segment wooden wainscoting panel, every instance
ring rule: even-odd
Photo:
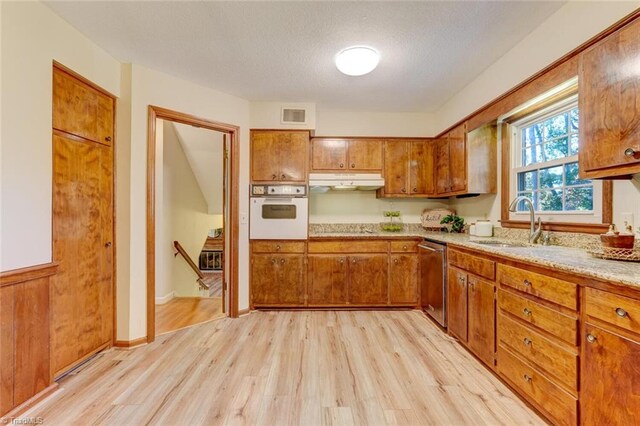
[[[14,286],[5,286],[0,288],[0,415],[10,411],[14,406],[14,392],[13,388],[14,378],[14,293]]]

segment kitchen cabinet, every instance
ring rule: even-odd
[[[388,258],[386,254],[359,254],[349,256],[349,293],[348,300],[351,305],[386,305],[388,302],[388,286],[387,282],[388,268]]]
[[[497,269],[498,289],[498,300],[497,331],[498,349],[497,366],[499,374],[553,422],[559,424],[577,424],[579,353],[576,334],[578,318],[578,284],[528,268],[499,264]]]
[[[468,321],[468,309],[467,286],[467,274],[463,271],[450,267],[448,271],[448,329],[451,334],[459,338],[463,343],[467,343]]]
[[[468,323],[467,340],[469,348],[473,352],[487,365],[492,366],[495,364],[495,284],[486,280],[481,279],[472,275],[467,275],[468,319]]]
[[[462,123],[435,141],[434,147],[435,179],[435,196],[440,197],[456,195],[495,193],[497,186],[497,128],[495,124],[486,125],[467,133],[466,123]]]
[[[640,173],[640,85],[640,73],[628,71],[637,69],[637,62],[640,55],[640,21],[636,20],[603,39],[580,54],[579,61],[579,93],[580,145],[579,154],[580,174],[582,178],[606,178]]]
[[[435,143],[430,140],[397,140],[385,140],[384,145],[384,170],[385,186],[377,192],[379,197],[427,197],[434,194],[435,190],[434,173],[434,151]]]
[[[418,303],[419,262],[419,258],[417,254],[400,254],[392,253],[390,257],[389,270],[389,303],[393,305],[406,304],[414,305]]]
[[[349,275],[349,267],[348,257],[344,255],[335,255],[319,254],[319,255],[308,255],[308,304],[311,306],[334,305],[346,305],[348,302],[348,294],[347,290]]]
[[[383,148],[383,143],[382,139],[362,138],[323,138],[312,138],[311,143],[311,167],[312,171],[354,172],[368,172],[373,173],[382,171],[382,166],[383,158],[382,154]]]
[[[582,352],[583,359],[581,379],[581,403],[582,423],[586,425],[615,424],[635,424],[640,416],[640,371],[637,364],[640,354],[640,323],[637,318],[640,313],[640,300],[635,299],[591,288],[585,289],[584,330]]]
[[[251,182],[306,182],[308,178],[307,174],[309,135],[309,131],[283,131],[261,130],[251,130]]]
[[[306,291],[305,242],[281,241],[257,241],[252,243],[251,270],[251,299],[253,307],[284,306],[304,306]]]

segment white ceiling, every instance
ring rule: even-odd
[[[208,205],[208,214],[223,214],[223,158],[224,146],[222,133],[179,123],[172,122],[192,170]]]
[[[48,6],[78,29],[121,61],[140,64],[206,86],[253,101],[317,102],[322,107],[351,110],[414,112],[434,111],[471,81],[561,6],[563,1],[551,1],[363,2],[195,2],[173,1],[152,2],[134,1],[109,2],[99,1],[48,1]],[[339,74],[332,59],[340,49],[357,44],[371,45],[381,52],[381,63],[373,73],[362,77],[350,77]]]

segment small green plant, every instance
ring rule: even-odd
[[[461,233],[464,231],[464,223],[465,225],[464,218],[453,214],[452,215],[448,215],[443,218],[440,223],[446,225],[451,225],[447,227],[450,228],[450,232]]]

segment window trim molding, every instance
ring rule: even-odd
[[[511,127],[508,118],[501,123],[501,187],[500,191],[501,195],[501,226],[505,228],[516,228],[525,229],[529,227],[529,221],[523,221],[511,220],[509,216],[509,200],[511,184],[510,180],[511,170]],[[548,231],[567,232],[576,232],[594,234],[605,233],[612,222],[613,184],[609,179],[602,182],[602,223],[551,222],[543,222],[543,229]],[[530,114],[535,111],[529,111]]]

